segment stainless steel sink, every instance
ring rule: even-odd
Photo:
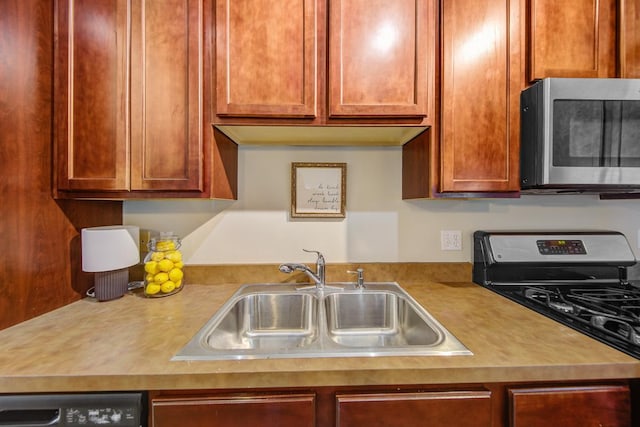
[[[409,346],[435,346],[442,342],[444,336],[436,326],[418,313],[420,307],[394,292],[375,291],[335,293],[328,295],[325,299],[327,318],[328,335],[335,342],[342,345],[353,347],[368,347],[397,348]]]
[[[203,360],[314,357],[394,356],[404,355],[468,355],[473,354],[397,284],[386,283],[366,283],[364,289],[358,289],[351,283],[331,283],[323,291],[311,287],[297,288],[293,285],[273,284],[255,284],[242,286],[213,316],[205,325],[172,360]]]
[[[213,329],[205,336],[205,342],[212,350],[230,350],[245,349],[274,351],[301,347],[311,344],[317,337],[317,307],[315,295],[307,293],[289,293],[260,292],[245,295],[238,299],[224,315]]]

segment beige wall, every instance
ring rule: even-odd
[[[183,250],[188,264],[313,262],[313,255],[303,253],[302,248],[322,250],[328,262],[412,262],[468,261],[472,259],[472,232],[479,229],[612,229],[624,232],[638,255],[637,231],[640,227],[640,200],[602,201],[596,196],[526,196],[519,199],[438,200],[401,201],[401,147],[327,147],[239,146],[239,200],[234,202],[224,201],[127,201],[124,207],[124,223],[165,231],[171,230],[183,236]],[[290,195],[290,163],[299,162],[347,162],[347,214],[344,220],[294,220],[289,217]],[[462,230],[463,251],[440,251],[440,230]]]

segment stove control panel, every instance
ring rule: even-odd
[[[541,255],[587,255],[586,249],[582,240],[537,240],[536,244]]]
[[[492,263],[582,263],[601,263],[623,265],[632,265],[636,263],[635,256],[626,238],[622,233],[614,232],[571,232],[563,233],[541,232],[476,232],[473,238],[482,239],[483,252],[491,257],[485,259]]]

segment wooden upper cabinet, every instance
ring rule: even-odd
[[[128,87],[126,83],[128,74],[126,67],[127,45],[127,0],[97,0],[93,1],[61,0],[56,2],[56,38],[54,106],[55,116],[54,132],[56,144],[55,157],[56,170],[54,176],[58,189],[69,190],[101,189],[106,190],[127,190],[129,186],[129,144],[126,109]]]
[[[131,190],[202,190],[203,138],[203,67],[204,43],[203,0],[164,0],[160,1],[134,0],[132,4],[131,22]]]
[[[211,68],[206,42],[212,26],[213,4],[206,0],[59,0],[56,7],[54,115],[55,119],[55,196],[60,198],[203,197],[215,196],[214,178],[205,176],[205,171],[214,176],[210,169],[214,154],[204,155],[217,142],[207,116],[211,114],[209,81],[205,79]],[[229,170],[233,169],[228,158],[225,163]]]
[[[640,3],[636,0],[620,0],[619,18],[620,26],[619,42],[620,72],[620,77],[627,78],[640,78]]]
[[[440,168],[439,192],[506,192],[519,190],[519,96],[524,84],[520,59],[521,25],[520,0],[456,0],[442,2],[441,115],[440,142],[440,163],[433,161],[431,167]]]
[[[549,0],[529,0],[529,30],[528,38],[529,62],[529,80],[533,81],[547,77],[616,77],[616,0],[569,0],[565,1]],[[628,23],[627,27],[630,31],[637,30],[637,18],[622,16],[623,22]],[[636,7],[631,0],[625,0],[628,6]]]
[[[427,0],[331,0],[329,10],[329,57],[328,100],[330,117],[349,116],[428,116],[428,100],[433,101],[433,86],[435,22],[434,2]]]
[[[434,101],[435,28],[435,0],[265,0],[258,2],[250,0],[220,1],[216,1],[216,124],[250,124],[273,123],[319,125],[342,123],[341,119],[363,119],[362,123],[375,124],[379,123],[427,125]]]
[[[316,113],[317,34],[318,25],[315,0],[232,0],[234,1],[216,1],[216,115],[223,116],[265,117],[316,117]]]

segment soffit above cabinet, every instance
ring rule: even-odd
[[[219,125],[214,126],[238,144],[265,145],[304,145],[341,146],[400,146],[411,140],[429,127],[423,126],[288,126],[252,126]]]

